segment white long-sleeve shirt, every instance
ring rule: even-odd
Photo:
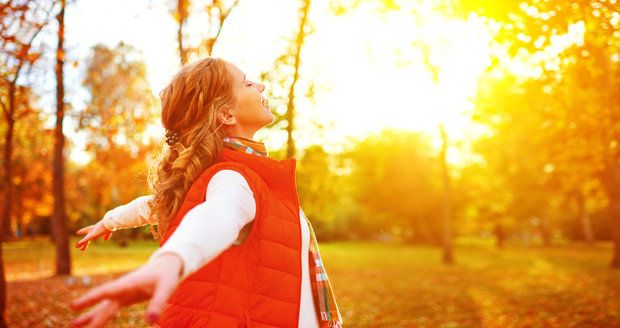
[[[244,177],[235,170],[222,170],[213,175],[207,187],[206,196],[206,201],[197,205],[188,212],[167,242],[150,256],[149,262],[164,253],[173,253],[178,255],[183,263],[182,280],[219,255],[234,243],[242,227],[254,219],[256,211],[256,205],[253,193]],[[300,209],[300,220],[302,236],[302,277],[299,324],[299,328],[318,328],[319,324],[315,309],[315,305],[312,293],[308,263],[310,235],[304,212]],[[103,219],[103,224],[109,231],[157,223],[152,221],[147,203],[153,196],[140,196],[129,203],[107,212]]]

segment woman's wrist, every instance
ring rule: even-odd
[[[118,230],[119,230],[117,225],[114,221],[114,220],[113,216],[116,215],[115,211],[116,209],[117,208],[110,210],[104,214],[104,216],[100,221],[102,226],[107,230],[111,232]]]
[[[171,252],[165,252],[160,254],[155,258],[151,261],[152,265],[156,265],[165,268],[169,269],[175,273],[178,278],[182,278],[183,268],[183,262],[180,256],[175,253]]]
[[[100,223],[101,228],[108,232],[113,232],[113,227],[111,227],[105,218],[98,222],[99,225]]]

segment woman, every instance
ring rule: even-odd
[[[149,300],[147,311],[147,322],[165,327],[342,327],[342,322],[330,283],[322,263],[312,227],[300,208],[295,179],[296,158],[277,160],[269,158],[263,143],[252,140],[256,131],[273,122],[274,117],[262,95],[264,85],[247,80],[245,74],[233,64],[218,58],[209,57],[182,67],[160,94],[162,102],[162,122],[167,131],[168,150],[163,153],[149,179],[152,196],[144,196],[109,212],[96,224],[77,231],[87,235],[75,245],[83,251],[91,240],[101,236],[107,240],[114,230],[147,224],[158,225],[155,237],[159,239],[161,247],[153,253],[145,265],[117,279],[94,288],[71,303],[71,308],[77,311],[96,305],[71,323],[76,326],[102,327],[122,307]]]

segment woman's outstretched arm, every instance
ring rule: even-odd
[[[152,199],[153,195],[149,195],[139,197],[124,205],[119,206],[105,213],[104,217],[96,223],[79,229],[76,234],[81,235],[85,235],[81,240],[76,243],[75,247],[84,251],[87,247],[90,241],[102,236],[104,240],[108,240],[113,232],[121,229],[132,228],[149,224],[157,224],[150,215],[150,209],[147,202]]]
[[[147,195],[145,196],[140,196],[126,204],[117,207],[107,212],[101,221],[103,225],[107,230],[112,231],[129,228],[133,228],[146,225],[147,224],[158,224],[150,215],[150,209],[147,203],[154,197],[151,195]]]
[[[120,308],[148,300],[147,317],[151,323],[157,320],[166,302],[181,281],[220,254],[233,244],[243,226],[253,220],[256,212],[256,203],[252,192],[242,175],[232,170],[222,170],[215,174],[209,183],[207,190],[207,200],[189,211],[166,243],[152,254],[147,263],[135,270],[119,278],[94,288],[71,303],[72,310],[78,311],[88,307],[95,306],[74,320],[72,326],[82,326],[87,325],[102,326],[113,317]]]

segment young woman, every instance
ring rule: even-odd
[[[324,269],[313,228],[300,208],[295,179],[296,158],[278,160],[270,158],[264,144],[253,139],[256,131],[273,122],[274,117],[262,95],[264,85],[248,80],[243,72],[233,64],[218,58],[209,57],[184,66],[160,94],[162,105],[162,122],[166,130],[168,149],[163,152],[156,169],[148,178],[152,195],[140,197],[110,211],[96,224],[78,230],[77,234],[86,234],[75,246],[84,251],[90,241],[101,236],[107,241],[113,231],[148,224],[157,225],[157,231],[151,230],[160,243],[160,248],[153,253],[145,265],[119,278],[92,289],[71,303],[71,308],[76,311],[95,306],[71,322],[75,326],[100,327],[113,318],[120,308],[148,300],[147,322],[164,327],[321,327],[342,327],[342,321],[330,282]]]

